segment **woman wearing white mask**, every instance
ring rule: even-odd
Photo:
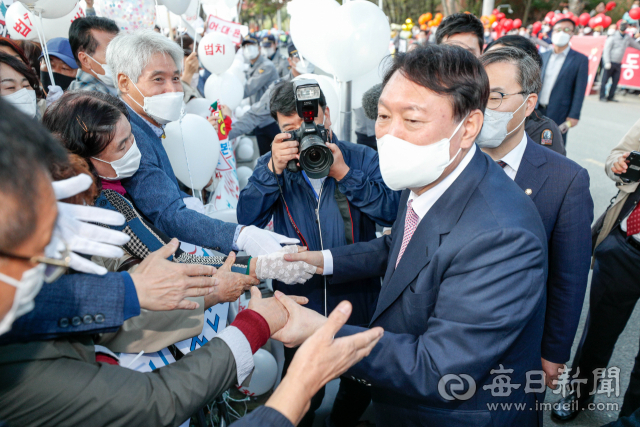
[[[39,119],[46,104],[36,76],[32,69],[27,66],[24,62],[4,52],[0,52],[0,96],[5,100],[30,117]]]

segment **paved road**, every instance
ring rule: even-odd
[[[599,103],[597,96],[590,96],[585,101],[582,113],[582,119],[577,127],[570,131],[567,149],[569,157],[587,169],[591,179],[591,193],[594,200],[596,218],[603,212],[616,192],[613,184],[604,173],[604,162],[610,151],[619,141],[626,132],[640,117],[640,99],[634,96],[619,97],[620,103]],[[596,402],[619,404],[621,408],[623,395],[628,385],[628,380],[638,348],[640,319],[640,312],[637,308],[618,342],[610,365],[621,368],[620,381],[620,397],[597,396]],[[565,425],[573,427],[591,427],[600,426],[617,419],[617,411],[605,410],[582,414],[574,421]],[[328,384],[327,393],[322,406],[318,411],[315,426],[324,426],[324,418],[329,414],[337,389],[337,381]],[[574,351],[582,332],[588,305],[588,295],[587,295],[578,332],[574,344]],[[560,425],[552,421],[548,413],[545,413],[545,427]],[[547,402],[555,402],[560,397],[549,392],[547,396]],[[371,407],[363,418],[372,420]]]

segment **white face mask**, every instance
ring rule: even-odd
[[[433,183],[441,176],[443,172],[454,160],[461,150],[461,149],[450,159],[450,140],[456,135],[466,117],[457,126],[450,138],[445,138],[433,144],[422,146],[416,145],[389,134],[377,139],[380,169],[384,181],[388,187],[395,191],[406,189],[417,189]]]
[[[304,62],[301,60],[295,64],[296,71],[301,74],[304,74],[313,73],[315,69],[315,67],[313,64],[306,60]]]
[[[560,32],[554,32],[552,36],[552,44],[559,47],[563,47],[567,45],[571,39],[571,35],[562,31]]]
[[[264,47],[260,49],[263,55],[270,58],[271,56],[275,54],[275,48],[271,47]]]
[[[475,142],[477,143],[479,147],[488,148],[495,148],[501,145],[505,138],[514,132],[523,124],[526,119],[526,117],[520,122],[521,123],[509,132],[507,132],[507,128],[508,124],[512,119],[515,113],[524,106],[529,96],[528,95],[520,106],[513,112],[504,112],[492,110],[487,108],[485,109],[484,120],[482,129]]]
[[[108,162],[94,157],[91,158],[104,163],[110,164],[116,173],[116,177],[109,177],[99,176],[105,180],[114,181],[131,177],[136,173],[139,167],[141,159],[141,153],[138,148],[135,139],[132,145],[122,158],[112,162]]]
[[[256,45],[252,44],[248,44],[243,47],[243,54],[244,58],[250,61],[253,60],[258,57],[259,53],[258,47]]]
[[[149,97],[145,97],[139,89],[136,84],[132,82],[134,86],[144,98],[144,106],[140,105],[132,96],[128,95],[137,105],[141,107],[146,114],[157,122],[163,125],[173,121],[177,121],[182,117],[184,108],[184,92],[169,92]]]
[[[112,72],[110,68],[107,64],[103,64],[99,62],[89,55],[87,53],[87,56],[102,67],[105,73],[104,75],[99,74],[92,69],[95,76],[103,83],[107,86],[111,88],[115,88],[114,80]]]
[[[35,307],[34,299],[40,290],[44,282],[45,264],[39,264],[39,265],[24,272],[20,281],[8,276],[0,273],[0,281],[4,282],[9,285],[14,286],[16,289],[12,306],[8,313],[0,321],[0,335],[9,331],[15,319],[31,311]]]
[[[30,117],[35,117],[37,109],[37,103],[35,91],[25,88],[23,88],[9,95],[3,96],[2,95],[2,99],[8,102],[16,107],[16,108]]]

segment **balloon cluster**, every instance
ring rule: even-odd
[[[420,26],[420,30],[427,30],[428,28],[435,27],[439,26],[443,18],[443,14],[438,12],[434,15],[430,13],[425,13],[420,16],[418,21]]]
[[[499,11],[498,9],[494,9],[491,15],[483,15],[480,19],[486,28],[490,28],[494,30],[497,34],[502,35],[500,34],[508,32],[514,29],[519,29],[522,25],[522,20],[518,18],[514,19],[508,19],[504,13]]]

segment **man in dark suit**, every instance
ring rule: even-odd
[[[574,162],[535,143],[526,133],[523,123],[534,110],[540,85],[539,65],[524,51],[513,47],[502,47],[486,52],[481,59],[489,78],[491,92],[485,115],[493,114],[502,119],[486,123],[476,143],[492,157],[535,204],[545,227],[549,250],[549,270],[547,284],[547,305],[542,343],[542,365],[546,375],[546,384],[555,389],[559,371],[569,359],[574,337],[579,321],[588,279],[591,251],[591,225],[593,218],[593,204],[589,189],[589,177],[587,171]]]
[[[377,424],[430,425],[465,426],[537,426],[537,396],[543,390],[540,351],[544,319],[547,267],[547,247],[544,227],[533,203],[474,142],[481,129],[490,86],[482,65],[472,54],[456,46],[430,45],[396,57],[384,79],[376,125],[382,177],[391,189],[404,189],[392,234],[372,241],[319,252],[309,252],[287,256],[286,260],[303,259],[319,267],[317,271],[329,276],[331,286],[365,277],[385,276],[371,326],[382,326],[386,333],[369,356],[346,373],[371,385]],[[303,323],[297,309],[282,295],[276,296],[294,313],[278,337],[287,345],[296,345],[325,322],[322,316],[307,312]],[[354,334],[363,328],[345,325],[335,337]],[[517,403],[519,408],[500,406],[499,402]]]
[[[553,48],[542,54],[543,63],[542,74],[542,88],[539,95],[539,109],[543,115],[547,116],[556,122],[563,134],[564,141],[566,146],[568,130],[578,124],[588,81],[588,57],[570,48],[569,42],[575,30],[575,23],[569,18],[559,20],[554,26],[552,38]]]

